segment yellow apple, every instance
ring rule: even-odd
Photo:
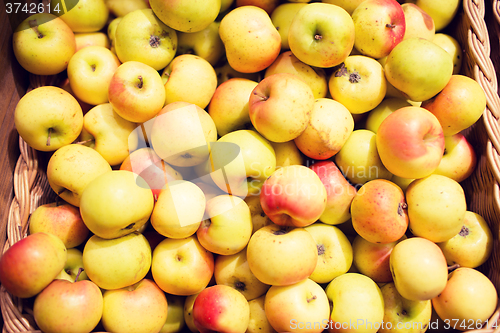
[[[148,8],[148,2],[143,0],[105,0],[106,5],[111,13],[118,18],[122,17],[131,12],[135,10]]]
[[[438,3],[434,1],[430,0],[416,0],[415,4],[427,13],[432,17],[435,24],[435,30],[440,31],[444,29],[452,20],[455,16],[461,6],[461,2],[457,0],[448,0]]]
[[[275,152],[276,158],[276,169],[286,166],[291,165],[301,165],[305,163],[305,156],[301,153],[296,144],[294,140],[283,142],[269,142],[273,148]]]
[[[79,3],[59,17],[66,22],[73,32],[98,32],[106,25],[109,15],[109,10],[104,0],[79,0]],[[55,0],[51,0],[50,4],[53,13],[55,6],[60,5],[60,1]]]
[[[78,51],[83,48],[89,46],[101,46],[110,49],[111,44],[108,36],[105,32],[97,31],[99,32],[79,33],[75,33],[76,51]]]
[[[248,196],[244,199],[249,207],[251,214],[252,222],[253,226],[252,230],[252,234],[261,228],[267,225],[274,224],[269,218],[263,211],[260,201],[260,196],[255,195],[253,196]]]
[[[435,33],[435,27],[434,22],[431,16],[422,9],[413,3],[404,3],[400,5],[403,10],[405,18],[406,28],[404,36],[405,39],[415,37],[420,37],[432,41],[434,37]]]
[[[278,31],[281,37],[281,50],[289,50],[288,37],[289,28],[292,21],[295,15],[300,9],[306,5],[306,3],[294,3],[286,2],[278,5],[272,12],[270,16],[273,24]]]
[[[177,31],[178,42],[177,49],[177,54],[194,54],[206,60],[213,66],[217,65],[224,55],[224,46],[219,35],[219,31],[220,21],[214,21],[205,28],[197,32],[185,32]]]
[[[327,3],[333,4],[341,7],[344,9],[351,15],[356,8],[363,0],[322,0],[322,2]]]
[[[432,41],[447,51],[452,57],[454,66],[453,69],[453,74],[459,74],[462,66],[463,52],[459,42],[452,36],[441,32],[442,33],[436,33]]]
[[[477,155],[472,145],[462,133],[460,132],[449,136],[445,136],[445,149],[444,154],[438,166],[434,172],[434,174],[438,174],[446,176],[453,179],[458,182],[462,182],[470,176],[475,170],[477,162]]]
[[[365,128],[375,133],[377,133],[379,127],[382,121],[390,114],[400,108],[411,105],[408,101],[402,98],[394,97],[388,97],[386,96],[379,105],[377,105],[374,109],[370,110],[367,116],[365,124]]]
[[[167,301],[168,305],[167,318],[162,328],[158,333],[173,333],[180,332],[184,329],[186,325],[184,317],[184,306],[186,298],[187,297],[168,294],[166,294]]]
[[[184,320],[186,324],[186,326],[189,330],[190,331],[194,333],[199,332],[198,328],[195,326],[193,317],[192,313],[194,302],[199,293],[195,293],[190,295],[186,297],[184,304],[183,315],[184,313]]]
[[[265,294],[258,298],[252,300],[248,302],[250,310],[250,317],[249,324],[247,328],[247,333],[276,333],[275,329],[271,325],[268,320],[265,311]]]

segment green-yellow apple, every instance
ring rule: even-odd
[[[472,211],[466,211],[462,228],[459,233],[450,239],[444,242],[438,243],[446,258],[448,265],[453,265],[457,264],[461,267],[466,267],[475,268],[485,263],[491,255],[493,250],[493,238],[491,229],[485,219],[480,215]]]
[[[119,166],[129,154],[137,148],[138,142],[136,124],[125,119],[116,113],[110,103],[102,103],[94,107],[84,115],[84,123],[82,131],[79,137],[80,141],[99,152],[111,166]]]
[[[78,51],[83,48],[89,46],[101,46],[110,49],[111,44],[108,35],[104,32],[99,31],[97,32],[79,33],[75,33],[76,51]]]
[[[283,142],[270,142],[272,147],[273,147],[275,152],[276,158],[276,169],[286,166],[291,165],[301,165],[305,163],[305,157],[300,151],[294,141],[294,140]]]
[[[197,105],[188,102],[178,101],[166,105],[157,115],[153,121],[149,139],[153,148],[160,158],[173,166],[187,167],[197,165],[208,159],[210,151],[209,144],[217,141],[217,132],[214,121],[206,111]]]
[[[175,2],[160,0],[149,0],[150,6],[156,16],[164,23],[173,29],[183,32],[196,32],[202,30],[215,21],[215,20],[219,14],[221,6],[221,0],[208,0],[201,2],[194,0]]]
[[[119,66],[116,70],[109,85],[108,92],[108,99],[115,111],[123,118],[129,121],[139,123],[145,122],[152,119],[161,110],[164,105],[165,99],[165,89],[160,74],[152,67],[144,63],[136,61],[127,61]]]
[[[405,39],[415,37],[420,37],[432,41],[434,37],[435,33],[435,27],[434,22],[431,16],[422,9],[415,4],[410,2],[401,4],[401,7],[403,10],[405,18],[406,28],[404,37]]]
[[[55,193],[65,201],[75,206],[79,207],[82,193],[88,184],[98,176],[112,170],[108,162],[96,150],[86,146],[78,144],[69,144],[58,149],[51,156],[47,165],[47,176],[49,184]]]
[[[451,178],[460,183],[469,177],[475,169],[477,162],[477,155],[472,145],[462,133],[460,132],[449,136],[445,136],[445,149],[444,154],[437,168],[434,172],[434,174],[440,174]]]
[[[32,234],[39,232],[45,232],[53,234],[62,240],[66,248],[68,249],[76,247],[82,244],[87,238],[89,234],[89,230],[82,220],[80,213],[79,208],[65,202],[60,202],[56,201],[38,206],[30,215],[29,224],[29,233]]]
[[[327,194],[325,186],[317,174],[309,168],[303,165],[290,165],[278,169],[268,178],[264,182],[261,189],[260,198],[262,208],[265,214],[275,223],[282,226],[287,226],[304,227],[317,221],[325,210],[327,201]]]
[[[277,73],[288,73],[296,75],[307,83],[310,87],[313,93],[314,98],[325,98],[328,92],[328,82],[325,70],[322,68],[313,67],[300,61],[291,51],[285,51],[278,56],[278,58],[267,68],[266,68],[264,77],[267,77]]]
[[[396,97],[385,97],[381,103],[371,110],[369,112],[366,118],[365,128],[375,133],[377,133],[379,127],[382,121],[390,114],[400,108],[412,105],[406,100],[402,98]]]
[[[353,183],[361,185],[369,181],[377,179],[382,179],[391,180],[393,175],[385,166],[382,162],[377,149],[376,134],[369,130],[361,128],[353,131],[339,152],[334,156],[335,162],[346,178]]]
[[[124,170],[113,170],[98,176],[90,182],[82,192],[80,203],[80,212],[84,222],[92,233],[102,238],[109,239],[123,236],[139,229],[144,226],[149,219],[154,207],[154,199],[152,191],[142,177],[130,171]]]
[[[482,115],[486,107],[486,96],[484,91],[477,81],[465,75],[456,74],[451,76],[450,80],[442,90],[432,98],[422,102],[422,107],[428,110],[437,117],[442,127],[445,136],[453,135],[473,125]]]
[[[382,162],[389,172],[400,177],[407,178],[421,178],[430,175],[438,166],[443,156],[445,144],[443,130],[437,118],[430,112],[423,108],[415,106],[407,106],[399,109],[393,112],[384,119],[380,125],[376,134],[376,147]]]
[[[214,272],[214,276],[216,284],[229,286],[241,292],[245,298],[249,301],[265,295],[270,286],[258,280],[250,270],[247,259],[247,253],[246,248],[235,254],[217,256],[215,260]]]
[[[327,3],[310,3],[300,9],[295,15],[289,27],[288,40],[290,49],[297,58],[308,65],[323,68],[328,68],[338,65],[344,61],[350,53],[353,48],[355,39],[355,28],[352,18],[346,10],[338,6]]]
[[[329,91],[333,99],[345,105],[350,112],[354,114],[359,114],[367,112],[373,109],[380,104],[386,95],[387,86],[383,67],[378,61],[368,56],[360,55],[352,55],[347,57],[343,63],[331,74],[328,83]]]
[[[384,316],[384,303],[382,294],[379,287],[373,280],[366,276],[359,273],[346,273],[331,281],[325,289],[328,299],[332,305],[331,308],[330,321],[327,328],[329,332],[348,332],[375,333],[379,328]]]
[[[353,264],[360,273],[369,277],[377,283],[387,283],[393,280],[390,269],[390,262],[389,264],[390,255],[395,245],[402,240],[407,238],[405,235],[396,241],[388,243],[374,243],[368,241],[359,235],[356,235],[352,242],[353,260]]]
[[[310,167],[319,177],[325,187],[327,194],[327,201],[325,209],[319,219],[321,222],[332,225],[338,225],[347,221],[351,218],[350,209],[352,201],[357,191],[356,187],[350,184],[333,161],[329,160],[314,163]]]
[[[54,151],[63,146],[70,144],[77,139],[83,127],[83,112],[81,107],[75,97],[63,89],[55,86],[41,86],[30,91],[23,95],[17,104],[14,113],[14,123],[19,136],[31,147],[36,150],[45,151]]]
[[[220,23],[219,30],[219,34],[224,45],[226,57],[229,64],[232,68],[239,72],[246,73],[255,73],[263,70],[270,66],[278,56],[281,50],[281,36],[273,24],[269,15],[264,9],[254,6],[243,6],[235,8],[225,15]]]
[[[463,225],[464,217],[467,210],[467,203],[463,188],[460,183],[448,177],[434,174],[423,178],[414,180],[408,187],[406,191],[406,199],[408,207],[409,225],[409,229],[414,235],[424,237],[434,242],[443,242],[450,239],[459,233]]]
[[[362,54],[375,59],[381,58],[386,56],[391,52],[393,48],[403,40],[406,29],[405,15],[402,6],[395,0],[366,0],[359,4],[351,14],[355,29],[355,36],[354,47]]]
[[[440,318],[454,329],[461,331],[473,330],[482,328],[494,313],[497,307],[498,299],[495,286],[489,278],[481,272],[473,268],[465,267],[459,267],[449,274],[446,286],[442,292],[432,300],[433,307]]]
[[[318,252],[315,241],[311,234],[303,228],[297,227],[285,227],[273,224],[262,227],[256,231],[251,237],[247,247],[247,260],[251,271],[261,282],[271,285],[290,285],[303,280],[311,275],[317,264]]]
[[[431,300],[418,301],[414,301],[406,299],[400,295],[393,282],[391,282],[384,285],[380,288],[384,299],[384,315],[383,324],[384,324],[378,332],[383,333],[395,332],[400,333],[421,333],[428,330],[432,314],[432,305]]]
[[[199,293],[195,293],[190,295],[186,297],[184,304],[183,315],[184,313],[184,319],[186,326],[189,330],[190,331],[194,333],[199,332],[198,328],[195,326],[193,318],[193,308],[194,302]]]
[[[165,294],[156,284],[152,279],[143,279],[142,280],[129,286],[123,288],[112,290],[105,290],[103,293],[103,300],[102,325],[107,332],[135,332],[154,333],[159,332],[167,319],[168,307],[167,299]]]
[[[203,247],[214,254],[225,255],[229,255],[237,253],[244,249],[248,243],[252,234],[253,225],[250,210],[245,201],[239,197],[228,194],[224,194],[215,197],[207,201],[205,210],[206,218],[200,225],[196,232],[198,240]]]
[[[84,269],[83,262],[83,252],[78,248],[67,248],[67,259],[64,267],[62,271],[58,275],[55,279],[65,279],[71,282],[86,280],[90,280],[89,279]]]
[[[210,159],[205,163],[209,164],[208,168],[212,180],[220,189],[228,193],[236,196],[245,197],[249,195],[258,195],[264,182],[276,170],[276,159],[274,149],[268,140],[254,130],[237,130],[228,133],[221,137],[216,143],[211,145],[211,152]]]
[[[83,114],[85,114],[89,110],[95,105],[91,105],[82,101],[77,97],[76,96],[72,90],[69,81],[69,80],[66,76],[66,78],[62,80],[62,81],[59,85],[59,87],[71,94],[77,100],[80,105],[82,109]]]
[[[200,292],[207,287],[213,275],[214,269],[214,255],[203,247],[199,242],[195,235],[180,239],[174,239],[166,238],[156,246],[153,252],[151,270],[154,280],[162,290],[170,294],[182,296],[192,295]]]
[[[308,157],[317,160],[325,160],[330,158],[339,152],[350,136],[354,129],[354,120],[352,114],[345,105],[331,98],[317,98],[314,103],[310,116],[309,123],[305,130],[299,136],[294,139],[295,144],[302,153]]]
[[[104,0],[79,0],[78,6],[75,6],[59,17],[70,27],[73,32],[95,32],[99,31],[105,26],[108,21],[109,15],[109,10]],[[55,7],[61,3],[56,0],[51,0],[51,8],[53,12]]]
[[[452,57],[454,66],[453,70],[453,74],[459,74],[461,70],[462,65],[463,53],[462,47],[461,47],[459,42],[452,36],[448,34],[442,33],[436,33],[432,41],[447,51]]]
[[[405,178],[394,175],[393,176],[391,179],[391,181],[398,185],[405,193],[410,183],[416,179],[409,178]]]
[[[215,70],[211,64],[202,57],[192,54],[180,54],[175,57],[162,72],[162,77],[164,81],[165,93],[165,104],[181,101],[191,103],[196,105],[203,109],[207,107],[217,87],[217,78]]]
[[[230,9],[234,3],[234,0],[221,0],[221,6],[219,14],[220,16],[223,12],[224,13]]]
[[[338,276],[347,272],[351,267],[353,260],[353,252],[351,244],[347,237],[337,226],[317,222],[304,228],[313,236],[316,243],[318,254],[318,260],[314,271],[308,278],[320,284],[328,283]]]
[[[249,113],[251,121],[256,130],[267,139],[274,142],[284,142],[295,139],[305,130],[308,125],[315,99],[312,90],[309,85],[298,76],[294,74],[286,73],[277,73],[262,79],[254,89],[249,100]]]
[[[452,56],[442,48],[433,42],[422,38],[415,37],[406,39],[397,44],[387,57],[384,68],[387,80],[397,89],[399,90],[409,99],[416,102],[421,102],[431,98],[438,93],[446,86],[452,75],[454,66]]]
[[[253,226],[252,230],[252,234],[261,228],[265,226],[273,223],[269,218],[263,211],[262,207],[260,203],[260,197],[256,195],[252,196],[248,196],[244,199],[249,207],[251,214],[252,222]]]
[[[184,305],[186,297],[168,294],[166,295],[168,306],[167,318],[162,328],[158,333],[172,333],[181,332],[184,328],[186,326],[184,316]]]
[[[261,77],[261,72],[247,73],[243,73],[238,71],[231,67],[231,66],[226,60],[219,65],[215,67],[217,75],[218,81],[218,85],[232,78],[245,78],[254,81],[259,81]]]
[[[70,27],[60,18],[50,13],[38,13],[30,16],[20,23],[16,30],[12,35],[12,46],[16,59],[25,70],[36,75],[54,75],[62,72],[66,69],[70,59],[76,51],[76,42],[74,34]]]
[[[165,188],[160,191],[158,198],[154,206],[150,219],[151,224],[156,231],[165,237],[174,238],[183,238],[191,236],[196,232],[204,217],[206,202],[205,196],[202,190],[195,184],[189,181],[181,180],[169,182]]]
[[[89,279],[98,285],[100,288],[108,290],[124,288],[132,285],[138,282],[144,278],[148,272],[151,266],[151,248],[148,241],[145,236],[137,232],[133,232],[123,236],[111,239],[104,239],[94,235],[87,241],[83,250],[83,262],[85,271]]]
[[[94,45],[83,48],[83,49],[76,52],[69,62],[67,70],[70,86],[76,97],[84,102],[93,105],[103,104],[108,102],[108,86],[115,71],[121,63],[118,59],[107,47]]]
[[[107,6],[109,10],[115,17],[120,18],[133,11],[143,9],[149,8],[148,6],[148,2],[143,0],[105,0]]]
[[[247,129],[252,126],[249,114],[249,99],[252,92],[258,83],[252,80],[244,78],[231,78],[217,86],[207,110],[209,114],[212,118],[216,126],[218,135],[222,136],[236,130]]]
[[[300,332],[321,333],[328,326],[328,322],[330,311],[329,301],[324,289],[316,282],[311,279],[305,279],[294,284],[285,286],[271,286],[266,294],[265,301],[265,312],[269,322],[274,329],[279,332]]]
[[[121,15],[120,17],[115,18],[110,21],[106,30],[110,43],[110,51],[114,54],[116,55],[115,42],[115,37],[116,29],[118,25],[122,19]]]
[[[272,14],[276,7],[280,4],[280,0],[235,0],[235,7],[248,6],[256,6],[263,9],[270,15]]]
[[[411,300],[428,300],[434,298],[442,292],[447,284],[448,268],[444,254],[436,243],[421,237],[411,237],[398,242],[394,247],[390,255],[390,268],[396,288],[402,297]]]
[[[233,288],[225,285],[213,285],[205,289],[199,293],[194,302],[193,309],[193,319],[196,327],[201,332],[241,333],[245,332],[249,323],[250,311],[248,303],[246,299],[240,292]]]
[[[38,328],[44,332],[91,332],[99,323],[101,319],[103,310],[103,296],[99,287],[91,281],[87,280],[73,282],[65,280],[56,279],[49,284],[41,293],[36,296],[33,306],[33,315]]]
[[[271,325],[268,320],[265,311],[265,294],[258,298],[252,300],[248,302],[250,310],[250,318],[249,322],[246,333],[276,333],[275,329]]]
[[[5,250],[0,258],[0,282],[3,288],[12,295],[21,298],[29,298],[35,296],[51,283],[64,267],[67,257],[67,251],[62,240],[52,234],[43,232],[39,232],[27,236],[16,242]]]
[[[336,5],[341,7],[344,9],[351,15],[359,4],[365,0],[322,0],[323,3],[328,3]]]
[[[413,0],[413,2],[432,17],[435,24],[435,30],[440,31],[444,29],[452,21],[462,4],[459,0],[448,0],[438,3],[434,1],[430,0]]]
[[[219,35],[219,29],[220,21],[214,21],[205,28],[197,32],[192,32],[190,33],[177,31],[178,42],[177,47],[177,54],[194,54],[204,59],[214,66],[220,61],[224,54],[224,45]]]
[[[351,204],[351,218],[353,227],[359,235],[368,241],[375,243],[391,243],[400,239],[406,232],[408,228],[409,220],[405,195],[401,188],[391,181],[384,179],[374,179],[362,185],[358,190]]]
[[[270,15],[273,24],[279,32],[281,39],[281,50],[289,50],[288,37],[289,28],[294,17],[297,12],[303,7],[308,4],[304,3],[294,3],[286,2],[280,4],[274,9]]]

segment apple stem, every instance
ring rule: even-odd
[[[31,20],[30,19],[29,24],[32,30],[36,33],[38,38],[40,39],[44,37],[44,36],[38,29],[38,25],[36,20]]]
[[[455,265],[448,266],[448,271],[450,272],[460,267],[460,265],[458,264],[453,264]]]
[[[318,34],[317,33],[314,37],[315,40],[321,40],[322,39],[322,35]]]
[[[77,274],[76,275],[74,282],[77,282],[81,273],[82,273],[84,269],[81,267],[80,267]]]
[[[90,139],[82,141],[74,142],[74,144],[81,144],[79,145],[94,141],[94,138],[93,138],[91,139]]]
[[[264,101],[268,99],[268,97],[264,95],[257,93],[259,92],[254,92],[254,95],[259,96],[263,101],[264,99]]]
[[[404,209],[407,209],[408,206],[407,203],[399,203],[398,208],[398,215],[403,216],[404,212]]]
[[[309,303],[314,300],[318,298],[316,297],[318,296],[314,295],[313,296],[307,299],[308,304]]]
[[[142,89],[143,85],[143,80],[142,76],[138,76],[139,83],[137,85],[138,88],[141,89]]]
[[[386,27],[392,29],[396,27],[396,25],[388,23],[387,25],[386,23]]]
[[[50,142],[52,130],[52,128],[49,128],[48,131],[48,135],[47,139],[46,146],[50,146]]]

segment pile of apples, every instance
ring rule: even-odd
[[[423,332],[429,329],[475,330],[485,326],[497,307],[497,292],[492,282],[478,269],[492,254],[493,234],[483,217],[469,210],[461,183],[474,171],[478,156],[462,132],[478,121],[487,104],[484,92],[475,80],[460,74],[462,52],[458,41],[444,32],[459,10],[460,1],[330,0],[203,0],[81,0],[63,15],[56,0],[43,12],[28,17],[13,34],[13,50],[18,61],[28,72],[38,75],[62,75],[61,85],[36,87],[21,98],[15,110],[15,125],[21,138],[33,149],[49,154],[46,175],[58,201],[35,208],[30,217],[28,234],[5,251],[0,260],[0,283],[12,295],[32,302],[34,321],[43,332],[207,332]]]

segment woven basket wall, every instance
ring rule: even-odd
[[[487,94],[487,106],[481,119],[464,133],[477,150],[478,162],[475,173],[462,183],[468,200],[468,208],[484,217],[492,229],[494,236],[494,249],[491,258],[480,268],[491,280],[500,292],[500,137],[500,103],[498,82],[500,78],[500,58],[499,47],[500,25],[500,0],[463,0],[463,6],[450,30],[445,31],[456,37],[463,47],[464,55],[462,73],[477,80]],[[30,214],[40,205],[55,201],[55,195],[48,184],[44,168],[43,155],[30,147],[19,137],[20,155],[13,175],[14,197],[10,205],[8,220],[0,222],[6,225],[6,241],[2,249],[2,254],[14,243],[27,236],[27,228]],[[29,301],[13,297],[0,285],[0,305],[4,324],[2,332],[39,332],[34,322]],[[475,331],[483,333],[500,333],[500,322],[495,325],[500,313],[498,309],[490,319],[489,326]],[[57,77],[45,77],[31,76],[31,89],[39,86],[57,84]]]

